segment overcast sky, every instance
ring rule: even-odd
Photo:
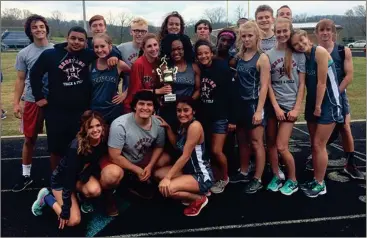
[[[100,14],[108,17],[110,10],[115,17],[121,12],[127,13],[133,16],[141,16],[148,20],[151,25],[160,26],[163,20],[168,13],[173,11],[177,11],[183,16],[185,21],[195,21],[200,19],[206,9],[220,7],[227,8],[227,1],[86,1],[86,16],[87,20],[92,16],[96,14]],[[247,14],[249,5],[250,18],[254,18],[254,13],[257,7],[262,4],[268,4],[275,10],[286,3],[292,10],[294,15],[306,13],[308,16],[317,15],[322,15],[331,14],[340,15],[344,14],[346,10],[350,9],[358,5],[366,5],[364,1],[280,1],[250,1],[248,5],[248,1],[228,1],[228,16],[230,21],[234,21],[235,17],[235,10],[238,5],[242,6]],[[63,13],[64,19],[71,20],[83,20],[82,1],[1,1],[1,9],[8,8],[28,9],[30,11],[50,18],[52,11],[58,10]]]

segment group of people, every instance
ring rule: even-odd
[[[33,182],[31,175],[32,157],[37,137],[45,121],[52,173],[50,188],[41,189],[32,207],[33,214],[39,217],[46,205],[52,207],[59,219],[59,228],[78,225],[81,218],[80,212],[93,212],[93,199],[102,195],[105,201],[107,215],[118,216],[114,190],[125,180],[130,191],[144,198],[151,198],[156,187],[163,196],[179,200],[185,205],[184,215],[196,216],[207,203],[211,193],[222,193],[229,182],[233,183],[244,182],[244,193],[256,193],[263,187],[262,178],[267,159],[270,163],[273,178],[266,188],[289,196],[301,188],[308,198],[326,194],[325,174],[328,160],[326,145],[334,129],[338,128],[342,136],[344,150],[348,161],[343,170],[354,178],[363,179],[363,174],[356,168],[354,158],[354,144],[350,126],[350,110],[345,90],[354,77],[351,51],[335,43],[335,23],[328,19],[321,20],[316,26],[315,33],[318,39],[318,46],[310,41],[305,30],[293,29],[291,9],[285,5],[278,9],[274,18],[273,8],[263,4],[256,9],[255,20],[239,19],[236,29],[226,28],[218,32],[216,45],[211,40],[212,24],[204,18],[195,24],[196,41],[194,45],[185,33],[185,22],[179,12],[173,12],[166,17],[158,34],[148,33],[148,22],[140,17],[132,20],[130,30],[133,41],[114,46],[106,31],[106,23],[103,16],[97,15],[90,18],[89,25],[93,37],[87,37],[86,30],[76,25],[70,29],[65,43],[53,45],[48,40],[49,27],[45,18],[38,15],[29,16],[25,24],[25,31],[32,43],[18,53],[16,61],[17,78],[15,83],[14,112],[22,121],[25,138],[22,157],[22,175],[13,188],[14,192],[20,192]],[[310,135],[314,178],[301,184],[296,179],[295,160],[288,147],[294,124],[302,113],[301,108],[305,90],[307,89],[305,116]],[[240,168],[231,178],[228,174],[228,163],[232,159],[235,142],[239,147]],[[177,68],[173,83],[165,83],[156,69],[162,66],[162,58],[167,59],[165,67],[160,71]],[[176,102],[166,102],[163,95],[176,94]],[[287,178],[279,167],[280,160],[285,165]]]

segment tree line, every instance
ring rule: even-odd
[[[366,35],[366,9],[364,5],[359,5],[346,11],[344,15],[323,15],[309,16],[305,13],[296,15],[293,16],[293,23],[317,22],[324,18],[328,18],[334,21],[337,25],[341,25],[343,29],[340,34],[344,42],[348,42],[360,39],[365,39]],[[134,16],[131,15],[124,12],[114,13],[110,11],[103,16],[105,17],[109,34],[116,44],[132,40],[132,39],[129,33],[129,25]],[[226,15],[226,11],[223,7],[219,7],[205,10],[201,18],[209,20],[212,23],[213,29],[223,28],[224,27],[234,25],[239,17],[247,16],[247,14],[241,6],[238,6],[235,10],[234,18],[231,21],[227,22]],[[54,37],[65,37],[69,29],[73,26],[78,25],[83,27],[85,23],[81,20],[67,20],[63,13],[57,10],[51,12],[51,17],[46,17],[50,27],[50,33],[51,39]],[[7,8],[2,11],[1,21],[2,23],[2,31],[9,29],[16,29],[20,30],[23,26],[25,19],[33,13],[28,10],[13,8]],[[194,25],[198,19],[186,21],[185,28],[186,33],[190,38],[194,38],[195,33]],[[149,32],[158,33],[160,29],[160,27],[149,25]]]

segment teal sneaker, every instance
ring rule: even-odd
[[[323,180],[322,184],[317,183],[319,182],[314,183],[312,187],[304,191],[305,195],[309,197],[314,198],[320,195],[323,195],[327,193],[326,188],[325,182]]]
[[[305,191],[306,190],[313,187],[317,182],[315,179],[311,179],[313,180],[307,181],[304,183],[300,184],[300,186],[301,190]]]
[[[42,210],[45,206],[46,204],[44,198],[51,192],[46,188],[42,188],[39,192],[37,196],[37,198],[35,202],[33,203],[32,208],[32,212],[35,216],[39,216],[43,214]]]
[[[93,212],[94,211],[94,207],[93,206],[90,202],[86,201],[85,201],[81,204],[81,208],[80,208],[82,212],[86,214],[89,213]]]
[[[298,191],[298,183],[296,180],[295,182],[289,179],[288,179],[285,183],[279,190],[281,193],[288,196],[293,194],[294,193]]]
[[[276,176],[274,176],[269,184],[268,183],[267,190],[272,190],[270,191],[277,192],[282,186],[282,180]]]

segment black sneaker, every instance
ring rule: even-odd
[[[244,193],[251,194],[255,193],[263,187],[263,186],[260,180],[259,180],[255,178],[253,178],[246,186],[244,190]]]
[[[22,191],[27,187],[33,182],[32,178],[29,176],[21,176],[17,182],[12,189],[13,192],[18,192]]]
[[[239,172],[229,178],[229,182],[232,183],[247,182],[249,182],[251,178],[250,178],[249,174],[245,175],[244,174],[240,172],[240,169]]]
[[[355,165],[348,165],[344,167],[344,172],[348,174],[354,179],[364,180],[365,178],[362,172],[357,168],[356,167]]]

